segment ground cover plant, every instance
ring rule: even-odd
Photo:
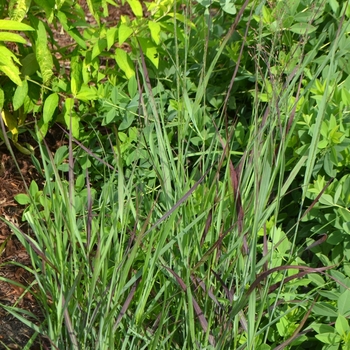
[[[31,315],[37,322],[24,318],[27,313],[18,306],[0,305],[35,331],[26,348],[30,349],[36,336],[42,336],[44,346],[60,349],[259,349],[345,349],[349,347],[350,284],[349,255],[349,99],[348,57],[350,8],[348,2],[295,0],[257,1],[212,1],[184,2],[169,0],[141,3],[137,0],[129,0],[130,16],[122,16],[118,22],[106,21],[110,10],[121,5],[111,1],[14,1],[0,3],[2,39],[17,45],[0,45],[2,139],[12,153],[13,146],[30,157],[43,181],[32,181],[26,192],[16,196],[18,203],[26,206],[22,218],[29,226],[28,232],[9,222],[10,227],[30,254],[31,264],[23,267],[35,277],[30,286],[23,286],[23,296],[28,292],[40,305],[43,317]],[[51,154],[47,142],[48,130],[58,124],[67,140]],[[72,39],[66,48],[56,40],[55,28],[60,28]],[[21,137],[29,133],[36,142],[29,145]]]

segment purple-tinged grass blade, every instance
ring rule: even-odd
[[[285,271],[291,269],[296,270],[300,270],[306,274],[311,273],[321,273],[335,267],[335,265],[326,267],[313,268],[305,266],[297,265],[287,265],[285,266],[281,266],[275,267],[271,269],[260,274],[252,284],[248,290],[247,292],[247,296],[248,296],[252,293],[254,289],[258,287],[263,280],[264,280],[270,275],[275,272],[280,271]],[[298,278],[300,274],[296,274],[293,278]]]
[[[191,274],[191,279],[195,286],[196,285],[198,284],[204,292],[208,294],[208,295],[214,302],[218,307],[222,309],[223,307],[217,299],[210,289],[208,291],[207,289],[204,282],[199,278]]]
[[[204,332],[207,333],[208,329],[208,323],[205,317],[203,312],[193,296],[192,295],[192,300],[194,309],[197,317],[199,321]],[[183,280],[171,269],[163,265],[164,268],[166,269],[173,275],[183,291],[185,292],[187,291],[187,287]],[[215,346],[216,343],[214,337],[211,335],[209,335],[209,341],[212,346]]]
[[[133,298],[137,288],[141,280],[141,277],[139,277],[135,282],[132,287],[123,305],[115,323],[113,327],[113,332],[115,332],[122,318],[125,314]]]
[[[216,278],[220,283],[226,294],[227,299],[232,303],[233,302],[234,292],[235,294],[235,290],[233,287],[233,290],[229,290],[229,289],[225,284],[223,280],[221,278],[215,271],[211,269],[211,271],[214,275]]]
[[[278,346],[273,349],[276,350],[282,350],[286,348],[287,346],[301,335],[300,332],[302,328],[307,320],[311,312],[313,307],[315,304],[317,300],[317,297],[316,297],[311,306],[304,316],[299,325],[295,330],[290,338]]]

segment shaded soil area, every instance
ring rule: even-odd
[[[15,196],[21,193],[25,193],[32,180],[36,181],[39,186],[43,183],[32,162],[31,157],[20,153],[14,147],[15,161],[4,143],[0,141],[0,218],[5,219],[0,221],[0,349],[22,349],[34,334],[33,330],[8,312],[9,308],[16,307],[26,312],[20,315],[38,326],[43,320],[40,308],[33,295],[33,288],[27,287],[33,285],[35,281],[30,271],[30,258],[12,230],[11,225],[18,227],[23,233],[31,235],[30,227],[22,220],[22,215],[25,208],[16,202]],[[108,26],[115,26],[119,21],[121,15],[133,16],[130,7],[126,4],[117,8],[109,6],[109,16],[103,20]],[[53,33],[58,47],[62,48],[61,52],[69,51],[74,43],[73,39],[60,28],[52,28]],[[64,135],[60,127],[52,128],[45,139],[52,153],[61,145]],[[38,336],[30,349],[40,349],[51,348],[45,339]],[[87,4],[84,0],[78,0],[86,14],[87,22],[94,24],[95,20],[89,12]],[[19,142],[30,142],[35,148],[35,142],[31,141],[29,132],[21,135],[23,139]],[[66,64],[62,57],[56,57],[61,60],[62,66]],[[28,316],[28,313],[34,314],[35,318]],[[40,158],[39,153],[35,156]]]
[[[28,316],[23,316],[30,321],[38,324],[40,317],[40,310],[33,297],[26,289],[33,281],[33,276],[27,271],[27,267],[30,267],[30,259],[26,251],[19,241],[16,237],[13,231],[6,222],[0,220],[0,349],[22,349],[32,336],[34,332],[15,317],[7,312],[7,308],[13,306],[24,310],[36,315],[37,319],[32,319]],[[36,172],[28,157],[18,152],[15,153],[16,163],[9,154],[4,144],[0,148],[0,216],[5,219],[13,225],[19,228],[26,234],[30,234],[28,225],[22,222],[22,215],[24,208],[17,203],[14,198],[17,194],[26,192],[25,185],[29,186],[30,182],[34,180],[38,181],[38,177]],[[40,349],[38,339],[31,349]]]

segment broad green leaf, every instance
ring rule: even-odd
[[[334,165],[332,161],[331,160],[330,154],[328,151],[325,155],[324,160],[324,169],[329,176],[332,177],[336,175],[336,170],[334,169]],[[323,194],[322,198],[324,196]]]
[[[35,38],[35,49],[36,59],[38,63],[44,84],[48,84],[53,74],[53,60],[51,52],[49,48],[47,38],[47,34],[44,23],[36,18],[30,15],[31,22],[36,29]]]
[[[339,4],[338,1],[334,0],[329,0],[329,4],[332,9],[333,12],[336,13],[337,13],[339,8]]]
[[[342,102],[346,105],[350,105],[350,93],[344,86],[341,90],[341,92]]]
[[[1,115],[5,124],[13,136],[14,135],[18,134],[17,123],[17,118],[12,115],[9,111],[2,110]]]
[[[339,295],[340,293],[328,291],[325,291],[319,290],[319,294],[322,296],[323,296],[329,300],[332,300],[337,301],[339,297]]]
[[[344,316],[340,314],[337,318],[335,325],[335,328],[339,335],[342,336],[346,335],[349,331],[349,325],[347,320]]]
[[[127,112],[125,112],[122,121],[118,127],[118,130],[124,130],[128,129],[134,120],[135,119],[135,115]]]
[[[39,105],[27,95],[27,96],[24,101],[22,108],[18,111],[23,115],[24,119],[25,119],[26,119],[26,115],[34,112],[35,113],[41,109],[41,106]],[[31,91],[32,84],[28,83],[28,89],[30,93]],[[23,123],[18,125],[23,125],[24,121],[22,122],[22,118],[20,118],[19,123]]]
[[[57,93],[51,93],[45,100],[43,110],[43,119],[44,123],[48,123],[51,122],[53,115],[57,107],[58,107],[59,97]]]
[[[40,143],[43,140],[47,133],[49,126],[49,124],[44,122],[43,118],[42,118],[38,120],[37,125],[36,134],[39,141]]]
[[[26,31],[34,31],[35,29],[30,26],[23,23],[11,20],[0,20],[0,30],[7,30]]]
[[[73,56],[71,59],[71,91],[74,96],[77,94],[80,89],[83,82],[82,71],[83,64],[80,60],[79,56]]]
[[[316,315],[324,316],[337,317],[338,315],[338,314],[334,307],[324,302],[320,302],[315,304],[312,310]]]
[[[80,119],[78,116],[74,111],[73,113],[69,114],[65,114],[65,121],[68,129],[71,129],[73,137],[74,137],[77,139],[79,139],[80,133]]]
[[[157,47],[148,39],[142,38],[138,38],[142,50],[145,55],[153,64],[156,68],[158,68],[159,62],[159,55],[157,49]]]
[[[15,83],[20,86],[22,82],[20,78],[20,73],[19,69],[16,64],[13,63],[15,62],[19,64],[21,64],[20,63],[16,56],[8,49],[4,46],[0,45],[0,70],[7,76]]]
[[[320,198],[320,203],[321,203],[328,206],[334,206],[334,202],[332,196],[328,194],[323,194]]]
[[[22,67],[21,72],[23,76],[30,76],[36,73],[40,68],[37,61],[34,53],[29,53],[28,55],[24,57],[21,61]]]
[[[234,4],[234,1],[230,0],[220,0],[220,5],[223,11],[227,13],[232,15],[236,14],[237,10]]]
[[[323,286],[325,284],[325,280],[318,274],[312,273],[307,275],[311,282],[317,285],[318,286]]]
[[[29,188],[29,192],[31,196],[35,197],[39,191],[39,188],[36,182],[34,180],[32,181],[31,182]]]
[[[31,0],[10,0],[10,2],[8,6],[8,10],[11,21],[12,20],[20,22],[24,19],[30,6],[31,2]]]
[[[321,323],[314,323],[314,322],[309,326],[317,333],[335,333],[335,328],[327,324]]]
[[[157,45],[160,43],[160,34],[161,28],[158,22],[153,21],[149,21],[148,24],[151,34],[151,36],[154,41]]]
[[[91,86],[83,85],[75,97],[79,100],[86,101],[96,100],[98,98],[97,94],[97,90],[95,87]]]
[[[92,55],[91,59],[93,60],[94,58],[98,56],[106,49],[107,45],[107,40],[105,39],[99,39],[95,45],[93,47],[92,51]]]
[[[344,316],[349,316],[350,314],[350,290],[346,289],[340,296],[338,302],[338,312]]]
[[[132,10],[132,11],[136,17],[142,17],[143,15],[143,11],[142,6],[139,0],[127,0]]]
[[[22,194],[19,194],[14,197],[17,202],[21,205],[23,205],[30,204],[31,202],[30,197],[28,195],[24,194],[20,193]]]
[[[343,208],[338,208],[338,211],[342,217],[345,221],[350,222],[350,210],[346,208],[347,209]]]
[[[69,130],[71,130],[73,136],[78,139],[79,138],[80,128],[80,119],[74,110],[74,99],[70,98],[67,98],[65,102],[65,109],[64,118],[66,125]]]
[[[335,333],[321,333],[323,334],[318,334],[314,336],[323,343],[333,345],[340,344],[341,340],[341,337]]]
[[[297,10],[300,3],[300,0],[286,0],[286,2],[282,2],[278,4],[282,4],[281,5],[282,10],[284,6],[284,9],[289,13],[287,14],[293,15],[295,14]]]
[[[107,42],[107,50],[111,50],[110,49],[114,44],[116,41],[116,37],[118,30],[118,28],[116,27],[111,27],[113,28],[108,28],[106,32]]]
[[[128,91],[130,98],[133,98],[135,95],[137,91],[137,82],[135,77],[131,77],[128,82]]]
[[[71,112],[73,110],[74,106],[74,99],[72,98],[67,98],[65,101],[65,107],[64,105],[65,110],[65,114],[67,112]]]
[[[289,30],[297,34],[303,35],[312,33],[313,32],[318,28],[308,23],[296,23],[289,28]]]
[[[271,350],[271,346],[270,346],[266,344],[262,344],[258,346],[257,350]]]
[[[133,32],[133,30],[128,26],[124,24],[122,24],[119,26],[118,33],[118,37],[119,45],[123,44],[130,36]]]
[[[115,121],[115,117],[117,116],[117,111],[113,108],[109,110],[106,114],[102,123],[103,127],[105,125],[111,124],[110,123]]]
[[[133,62],[131,60],[125,51],[119,48],[117,48],[115,54],[115,58],[116,62],[119,67],[125,74],[128,79],[129,79],[135,75],[135,70]]]
[[[60,9],[65,2],[67,0],[55,0],[55,4],[58,10]]]
[[[13,98],[13,108],[15,111],[19,109],[23,104],[25,99],[28,94],[28,84],[27,80],[24,80],[21,86],[17,86]]]
[[[19,35],[14,33],[4,32],[0,32],[0,41],[5,41],[16,42],[25,44],[28,42],[23,37]]]

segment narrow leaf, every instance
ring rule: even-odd
[[[88,5],[90,13],[92,14],[98,24],[100,23],[99,8],[99,1],[90,0],[86,0],[86,2]]]
[[[84,49],[87,49],[87,46],[85,40],[76,28],[74,28],[70,22],[69,24],[67,18],[66,14],[60,11],[58,11],[57,16],[59,19],[64,29],[67,33],[69,35],[76,41],[76,43]]]
[[[313,32],[318,28],[308,23],[296,23],[289,28],[289,30],[297,34],[303,35],[312,33]]]
[[[204,332],[208,332],[208,323],[204,315],[204,314],[199,305],[193,296],[192,297],[192,301],[194,310]],[[166,269],[173,275],[183,291],[185,292],[187,291],[187,287],[183,280],[171,269],[163,265],[164,268]],[[209,334],[209,341],[212,346],[215,346],[215,340],[213,336]]]
[[[5,98],[4,96],[4,92],[0,87],[0,110],[2,110],[4,105]]]
[[[140,276],[133,285],[127,298],[123,305],[115,323],[113,329],[115,331],[122,318],[125,314],[131,302],[136,291],[138,285],[139,285],[141,278]]]

